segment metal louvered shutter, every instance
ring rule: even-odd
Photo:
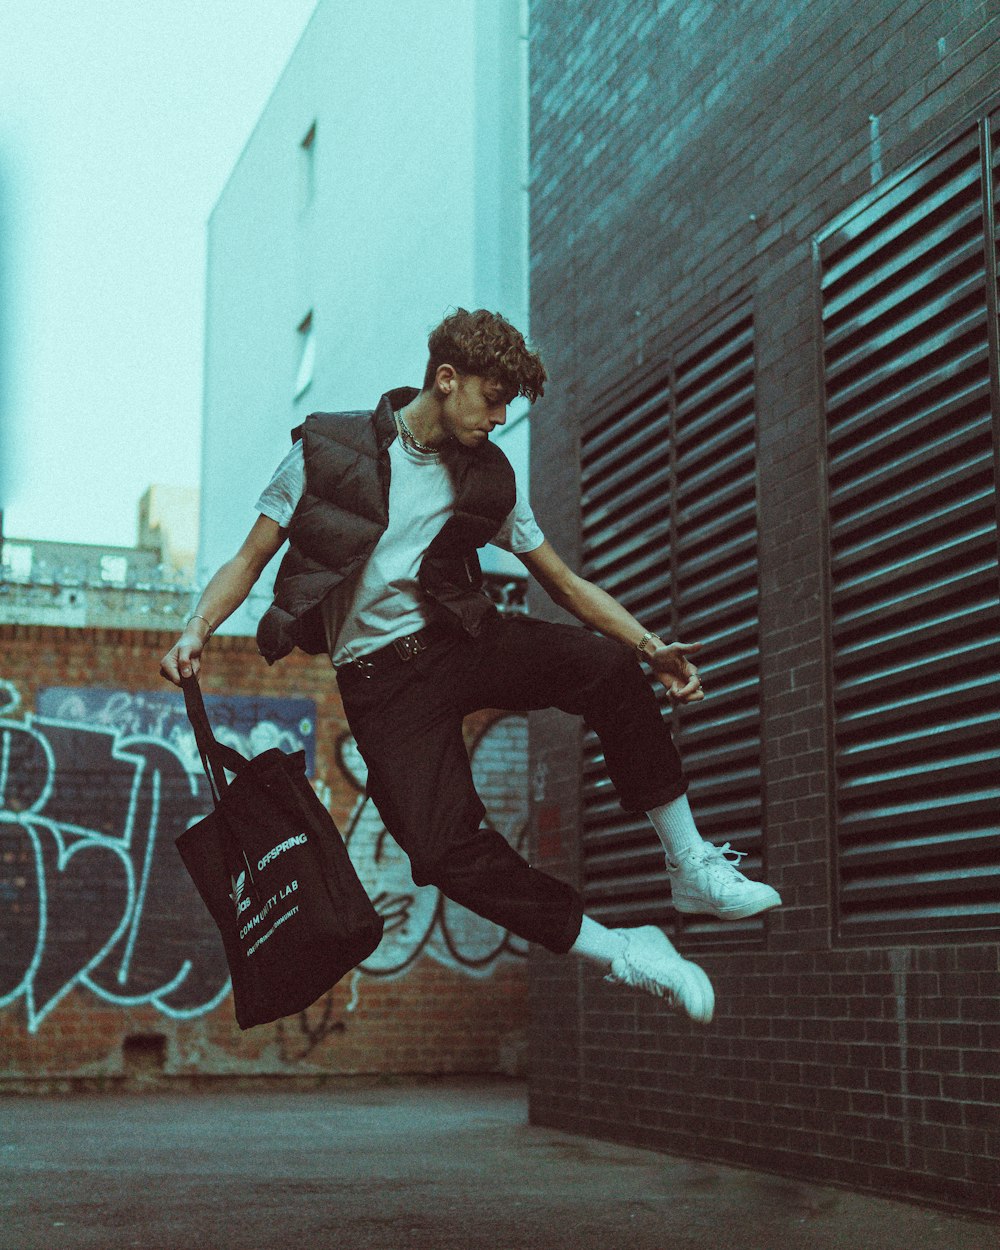
[[[760,730],[758,687],[756,440],[752,319],[743,307],[679,349],[624,403],[590,423],[581,435],[582,573],[617,599],[648,628],[668,640],[702,641],[706,648],[694,658],[710,693],[703,703],[669,710],[671,729],[691,782],[692,809],[702,836],[749,854],[740,866],[757,876],[761,865]],[[764,930],[761,918],[720,922],[711,917],[679,917],[670,904],[661,846],[646,817],[623,812],[610,782],[596,734],[583,732],[583,891],[588,913],[608,924],[683,924],[683,941],[705,947],[759,942]],[[670,708],[666,693],[658,683],[654,686],[663,710]]]
[[[994,927],[1000,917],[1000,589],[997,556],[995,416],[991,416],[990,316],[995,317],[995,295],[987,291],[980,136],[969,128],[815,242],[821,310],[826,419],[835,793],[837,816],[837,907],[841,938],[897,937]]]

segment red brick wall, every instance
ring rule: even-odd
[[[242,1033],[236,1025],[219,940],[172,843],[195,815],[211,807],[200,766],[187,743],[147,734],[144,743],[107,724],[55,725],[34,717],[41,688],[176,693],[158,674],[159,659],[175,639],[166,633],[0,625],[0,743],[5,743],[0,782],[0,1085],[24,1087],[52,1081],[116,1079],[136,1069],[177,1077],[375,1073],[521,1072],[526,1044],[526,964],[524,944],[442,898],[437,890],[413,887],[401,852],[388,866],[374,861],[371,848],[382,827],[352,768],[352,743],[329,661],[297,652],[269,669],[250,638],[216,636],[207,649],[200,683],[206,696],[303,698],[315,701],[315,776],[311,778],[345,837],[366,887],[377,893],[388,870],[416,896],[404,938],[384,943],[374,956],[305,1013]],[[490,820],[516,842],[526,822],[526,723],[523,717],[486,711],[468,717],[464,729]],[[74,766],[96,742],[126,778],[138,777],[136,827],[129,835],[110,795],[102,808],[100,787],[112,773],[89,776]],[[163,798],[155,819],[145,818],[153,773],[159,770]],[[134,928],[135,940],[125,981],[117,978],[126,942]],[[168,985],[187,960],[192,967],[179,990]],[[191,776],[201,785],[196,797],[184,793]],[[174,914],[164,916],[155,901],[166,897]],[[148,859],[146,894],[140,888]]]

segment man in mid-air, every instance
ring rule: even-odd
[[[368,791],[387,829],[407,853],[416,885],[435,884],[446,896],[525,939],[594,961],[606,970],[606,980],[654,993],[702,1024],[712,1020],[715,993],[703,969],[681,956],[657,926],[609,930],[585,914],[576,889],[527,863],[501,834],[485,825],[462,734],[463,717],[480,708],[530,710],[553,707],[581,716],[599,738],[621,808],[648,816],[662,843],[676,909],[738,919],[781,904],[777,891],[740,873],[728,853],[699,837],[686,795],[688,781],[640,659],[678,704],[704,699],[699,673],[689,658],[702,644],[660,641],[606,592],[573,572],[543,536],[508,458],[490,438],[517,394],[533,402],[542,395],[547,372],[518,330],[498,313],[458,309],[431,332],[423,388],[402,387],[384,392],[373,411],[313,413],[293,431],[293,444],[256,503],[259,516],[237,554],[214,573],[181,637],[161,661],[161,674],[178,685],[181,675],[198,675],[204,646],[218,625],[238,607],[287,537],[271,604],[257,628],[258,649],[269,665],[296,648],[331,657],[348,722],[368,772]],[[488,542],[515,554],[558,605],[583,625],[499,613],[483,590],[477,549]]]

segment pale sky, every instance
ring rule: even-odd
[[[0,504],[6,536],[130,545],[136,541],[137,500],[150,483],[197,486],[199,480],[206,224],[209,214],[316,5],[316,0],[176,0],[151,6],[147,0],[1,0],[0,15]]]

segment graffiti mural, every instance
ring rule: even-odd
[[[183,696],[171,691],[132,692],[94,688],[51,687],[39,689],[36,704],[38,717],[118,731],[120,735],[138,735],[154,738],[174,748],[185,760],[191,771],[200,772],[201,766],[183,704]],[[249,757],[275,746],[286,751],[305,750],[307,773],[315,772],[315,701],[306,699],[204,694],[203,701],[217,739]]]
[[[70,990],[82,985],[104,1000],[124,1007],[148,1002],[173,1019],[211,1012],[229,993],[228,973],[218,934],[173,846],[174,839],[211,807],[211,800],[180,695],[63,688],[40,691],[37,713],[13,719],[21,698],[11,683],[0,683],[0,1009],[21,998],[32,1033]],[[227,699],[225,739],[246,755],[273,743],[288,749],[314,749],[315,704],[305,700]]]
[[[81,986],[105,1001],[122,1006],[146,1004],[177,1020],[212,1012],[231,992],[219,936],[176,852],[173,840],[211,808],[211,799],[180,693],[52,687],[39,692],[36,713],[20,713],[21,695],[11,683],[0,681],[0,1010],[21,1001],[32,1034],[72,988]],[[433,887],[414,887],[406,857],[385,832],[374,806],[364,797],[365,767],[350,737],[341,743],[340,764],[358,794],[344,833],[353,862],[386,923],[386,937],[361,971],[374,976],[402,975],[421,954],[472,975],[487,975],[502,956],[524,957],[527,947],[517,938],[447,900]],[[526,716],[505,714],[486,728],[470,750],[475,779],[491,823],[520,850],[527,823]],[[315,770],[315,704],[310,700],[208,695],[204,699],[218,737],[249,757],[275,745],[286,751],[303,750]],[[316,785],[327,803],[329,788]]]

